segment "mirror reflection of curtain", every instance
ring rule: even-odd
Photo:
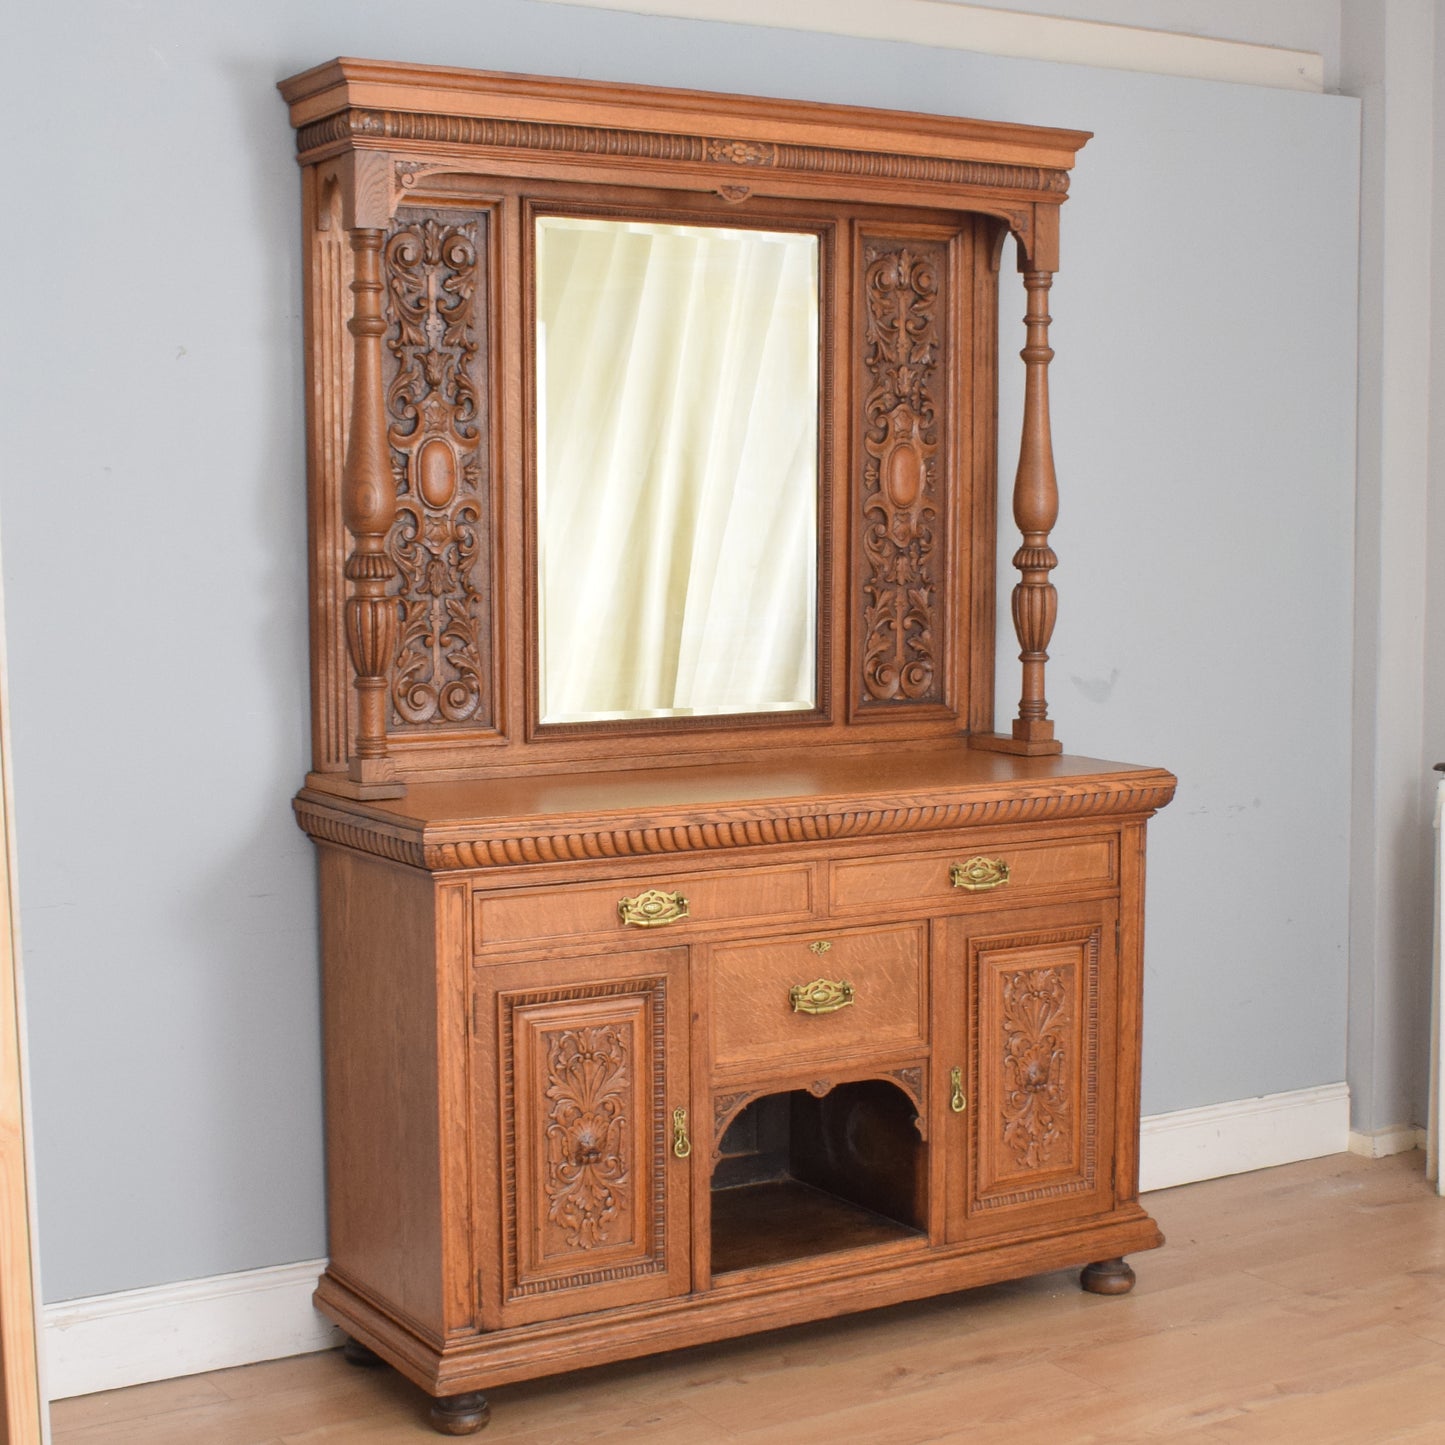
[[[809,235],[547,217],[537,223],[539,622],[542,720],[554,722],[641,715],[700,714],[810,708],[814,705],[817,471],[817,238]]]

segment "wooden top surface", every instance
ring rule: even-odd
[[[328,61],[278,84],[297,128],[349,109],[395,110],[418,114],[492,118],[748,139],[863,151],[882,151],[1068,170],[1090,132],[812,102],[792,101],[689,90],[345,58]]]
[[[893,750],[861,756],[825,752],[770,754],[755,761],[696,767],[540,775],[411,784],[405,798],[364,802],[335,796],[317,787],[304,788],[295,802],[301,825],[316,838],[438,869],[716,850],[770,844],[1093,816],[1150,813],[1170,801],[1177,780],[1163,769],[1066,756],[1020,757],[959,747],[948,750]]]
[[[753,804],[784,806],[838,800],[861,802],[997,791],[1039,796],[1100,776],[1141,778],[1160,773],[1158,769],[1068,756],[1020,757],[961,748],[947,751],[882,752],[863,757],[831,755],[825,752],[770,754],[756,761],[676,768],[585,772],[411,785],[406,798],[357,806],[374,814],[426,823],[470,820],[482,825],[513,819],[541,820],[587,814],[617,815],[743,807]]]

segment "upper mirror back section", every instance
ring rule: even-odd
[[[810,709],[816,705],[819,251],[817,235],[547,215],[536,220],[536,448],[538,715],[543,725]]]

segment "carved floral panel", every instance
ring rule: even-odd
[[[861,601],[859,707],[944,701],[943,659],[947,624],[945,478],[942,474],[943,387],[946,375],[946,246],[935,242],[870,239],[864,248],[862,356],[863,417],[858,594]]]
[[[665,1095],[666,979],[658,977],[500,995],[506,1281],[506,1297],[515,1300],[666,1274],[665,1181],[670,1137]]]
[[[1003,1141],[1018,1166],[1029,1169],[1046,1168],[1069,1159],[1078,1104],[1069,1055],[1076,1042],[1074,1024],[1076,982],[1074,969],[1039,968],[1001,974],[1002,1081],[1000,1109]]]
[[[393,730],[405,731],[492,722],[489,676],[490,482],[487,472],[485,391],[477,384],[486,346],[485,219],[477,216],[402,211],[384,246],[386,403],[391,466],[399,499],[388,550],[399,571],[397,642],[390,686]]]
[[[975,1079],[970,1107],[973,1141],[970,1194],[973,1209],[990,1211],[1068,1196],[1092,1196],[1107,1185],[1097,1171],[1099,1120],[1099,1023],[1101,932],[1097,926],[975,941],[972,973]]]
[[[629,1065],[629,1038],[617,1025],[543,1034],[547,1062],[545,1182],[548,1221],[561,1234],[566,1247],[585,1250],[609,1242],[609,1232],[620,1216],[626,1219],[633,1187],[628,1115],[633,1091]]]

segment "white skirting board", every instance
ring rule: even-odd
[[[1350,1146],[1348,1085],[1338,1083],[1145,1117],[1141,1122],[1140,1157],[1140,1190],[1146,1192],[1347,1151]]]
[[[316,1260],[48,1305],[44,1312],[49,1387],[52,1398],[61,1398],[325,1349],[340,1343],[341,1335],[311,1308],[311,1295],[324,1261]],[[1348,1088],[1341,1083],[1144,1118],[1141,1131],[1141,1188],[1146,1191],[1342,1152],[1351,1147]]]
[[[62,1302],[44,1307],[47,1383],[52,1400],[327,1349],[342,1342],[342,1334],[314,1310],[310,1300],[325,1260],[313,1260]]]
[[[1349,1152],[1368,1158],[1380,1158],[1425,1147],[1427,1143],[1427,1130],[1415,1126],[1400,1125],[1373,1131],[1351,1131],[1349,1138]]]

